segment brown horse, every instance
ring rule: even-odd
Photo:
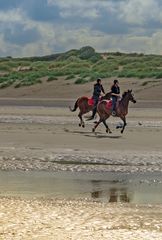
[[[126,116],[128,113],[128,109],[129,101],[136,103],[136,101],[134,98],[133,93],[132,95],[132,90],[129,90],[124,92],[120,101],[118,103],[117,101],[116,112],[116,117],[120,117],[123,120],[124,124],[122,127],[121,133],[123,133],[124,130],[126,125]],[[97,110],[98,113],[100,118],[98,122],[96,122],[94,127],[92,130],[94,133],[95,131],[95,130],[102,121],[105,126],[106,128],[106,132],[112,133],[108,126],[106,122],[107,119],[111,116],[112,112],[112,108],[107,106],[108,102],[109,101],[102,101],[98,103]]]
[[[83,96],[83,97],[78,98],[75,103],[73,109],[70,107],[69,107],[72,112],[76,111],[76,110],[78,107],[80,111],[79,112],[78,116],[80,120],[79,126],[85,127],[85,124],[83,120],[82,115],[88,113],[88,112],[93,110],[94,104],[93,105],[93,100],[88,98],[88,97]],[[109,100],[111,96],[111,92],[106,93],[104,96],[102,96],[100,101],[105,99]]]

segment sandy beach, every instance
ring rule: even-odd
[[[78,124],[79,120],[77,116],[77,112],[71,113],[67,107],[17,106],[4,105],[0,107],[0,169],[5,171],[12,170],[19,170],[23,171],[40,170],[55,172],[63,171],[82,172],[110,172],[115,174],[119,172],[135,173],[162,172],[162,150],[161,146],[162,134],[162,112],[160,108],[140,108],[130,107],[127,119],[128,124],[123,134],[120,133],[120,129],[116,129],[116,125],[120,123],[120,119],[112,118],[109,121],[109,125],[113,133],[111,135],[106,133],[103,124],[98,129],[96,134],[92,133],[93,122],[86,122],[86,128],[79,128]],[[69,239],[76,240],[115,239],[119,240],[126,239],[138,240],[162,239],[162,211],[161,204],[105,203],[97,202],[90,199],[61,199],[53,198],[49,199],[39,198],[34,198],[28,199],[11,196],[7,197],[2,192],[0,200],[0,239],[49,239],[60,240]]]
[[[127,120],[128,124],[123,134],[120,133],[120,129],[116,129],[116,125],[122,122],[117,118],[110,118],[109,125],[113,134],[107,134],[103,125],[100,125],[96,134],[92,133],[93,121],[89,122],[85,121],[87,127],[83,128],[78,127],[79,120],[77,116],[77,112],[71,113],[68,108],[30,107],[0,107],[1,138],[0,142],[1,160],[0,165],[1,169],[13,169],[30,170],[34,169],[45,170],[71,170],[75,167],[75,171],[139,171],[162,171],[161,159],[162,155],[161,143],[162,129],[162,113],[161,109],[156,109],[130,108]],[[70,161],[75,162],[80,162],[101,163],[97,167],[92,164],[88,165],[80,164],[70,165]]]
[[[0,240],[162,240],[162,0],[46,0],[0,0]]]
[[[162,239],[162,210],[161,206],[136,206],[117,204],[119,205],[111,204],[104,204],[79,200],[58,200],[60,199],[52,200],[40,200],[36,199],[28,200],[24,200],[16,198],[0,198],[0,211],[1,215],[0,224],[0,233],[1,239],[54,239],[58,240],[73,239],[83,240],[84,239],[88,240],[109,239],[117,240],[130,239],[141,239],[145,240]]]

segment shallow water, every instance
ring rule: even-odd
[[[36,197],[43,197],[47,198],[51,197],[60,198],[70,198],[74,199],[79,198],[83,198],[94,199],[98,201],[107,202],[125,202],[143,204],[162,204],[162,174],[157,172],[157,173],[130,174],[126,173],[89,173],[59,172],[31,171],[27,172],[17,171],[0,171],[0,196],[18,196],[27,198]]]

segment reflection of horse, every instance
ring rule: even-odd
[[[122,189],[110,188],[110,191],[109,196],[110,194],[109,202],[113,202],[111,203],[118,202],[127,202],[129,203],[131,199],[130,200],[129,193],[128,194],[127,189]]]
[[[130,192],[128,192],[127,188],[121,188],[111,187],[110,189],[104,190],[98,190],[91,192],[91,197],[94,199],[100,199],[104,197],[108,198],[108,200],[110,203],[119,202],[129,202],[131,201],[131,197]]]
[[[124,130],[126,125],[126,116],[128,112],[128,108],[129,102],[130,101],[134,103],[136,103],[136,101],[134,98],[133,93],[132,95],[132,90],[128,90],[123,93],[121,100],[117,103],[116,110],[116,116],[121,118],[123,120],[124,124],[121,131],[122,134]],[[106,122],[106,118],[107,119],[111,116],[112,112],[112,108],[108,106],[109,104],[109,102],[107,101],[102,101],[98,103],[97,110],[98,113],[100,118],[98,122],[97,122],[92,130],[94,133],[95,131],[95,130],[102,121],[106,128],[106,132],[112,133],[108,126]]]
[[[94,103],[93,99],[89,99],[89,98],[84,96],[79,98],[78,98],[75,103],[73,109],[70,107],[69,107],[72,112],[76,111],[76,110],[78,107],[80,111],[79,112],[78,116],[80,120],[79,126],[85,127],[85,124],[83,120],[82,115],[88,113],[88,112],[93,110],[94,104]],[[101,97],[101,100],[108,99],[106,100],[110,99],[111,95],[111,91],[104,95],[106,96]]]

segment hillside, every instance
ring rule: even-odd
[[[48,56],[25,58],[11,58],[13,57],[0,58],[0,97],[57,97],[74,98],[82,94],[86,94],[91,95],[92,87],[93,82],[99,77],[102,78],[106,89],[109,89],[113,79],[116,78],[120,79],[121,87],[124,90],[128,88],[132,88],[140,99],[150,99],[150,93],[151,95],[151,99],[155,100],[162,99],[162,56],[158,55],[146,55],[133,53],[131,54],[126,54],[117,52],[115,53],[98,53],[91,47],[87,46],[77,50],[73,49],[64,53],[54,54]]]

